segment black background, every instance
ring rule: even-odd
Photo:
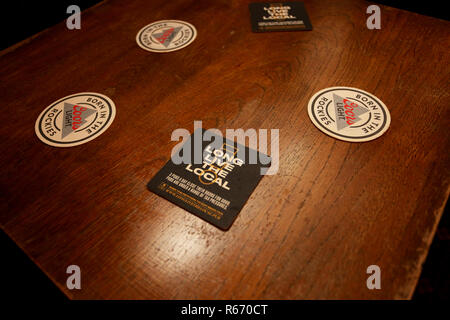
[[[0,2],[0,30],[1,34],[0,49],[4,49],[60,22],[64,21],[70,15],[66,13],[68,5],[79,5],[82,10],[101,2],[97,0],[68,1],[64,0],[52,1],[29,1],[18,0]],[[47,300],[55,302],[66,300],[65,296],[29,258],[14,243],[5,233],[0,231],[0,241],[2,250],[1,267],[1,291],[7,294],[8,300],[23,301]],[[450,222],[447,206],[433,242],[413,299],[421,301],[433,301],[437,299],[449,299],[450,283],[449,279],[450,261]],[[408,1],[380,0],[366,3],[369,5],[378,3],[416,12],[442,19],[449,20],[449,10],[444,9],[447,1],[438,0]],[[373,304],[369,309],[374,310]]]
[[[15,1],[0,1],[0,28],[1,36],[0,49],[4,49],[54,25],[67,19],[70,15],[66,13],[67,9],[70,5],[78,5],[82,11],[100,2],[100,0],[82,0],[32,1],[17,0]]]
[[[99,0],[83,0],[31,1],[17,0],[15,1],[2,1],[0,4],[0,29],[1,35],[0,50],[8,47],[36,33],[46,29],[64,20],[69,16],[66,12],[68,6],[74,4],[80,6],[81,10],[88,8],[102,1]],[[377,3],[387,5],[443,19],[449,20],[449,10],[444,9],[448,1],[440,0],[406,1],[400,0],[379,0],[375,1],[367,1],[367,5]]]

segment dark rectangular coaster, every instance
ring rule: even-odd
[[[190,149],[193,155],[194,143],[199,143],[203,152],[198,159],[201,164],[194,164],[193,159],[177,165],[170,159],[164,166],[151,180],[147,186],[149,190],[172,202],[223,230],[229,229],[233,222],[262,177],[261,168],[270,166],[270,157],[225,138],[213,147],[210,141],[203,141],[193,137],[197,134],[203,135],[205,130],[197,129],[180,149],[186,150]],[[250,164],[251,155],[257,159],[256,163]],[[259,159],[265,159],[263,165]],[[185,152],[178,151],[179,155]]]
[[[249,6],[251,18],[252,30],[254,32],[288,31],[312,30],[312,26],[305,8],[303,2],[292,2],[266,3],[258,2],[256,3],[250,3]]]

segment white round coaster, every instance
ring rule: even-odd
[[[183,21],[175,20],[160,20],[152,23],[142,28],[138,33],[136,37],[136,40],[139,46],[145,50],[152,52],[163,53],[179,50],[187,46],[193,42],[197,36],[197,32],[195,28],[192,24]]]
[[[352,142],[362,142],[374,140],[384,134],[389,127],[391,120],[389,111],[382,101],[375,96],[367,92],[360,89],[348,87],[330,87],[322,90],[316,93],[310,100],[308,104],[308,113],[311,120],[316,127],[323,132],[337,139]]]
[[[35,123],[35,130],[36,134],[40,140],[49,145],[57,147],[71,147],[83,144],[96,138],[106,131],[114,120],[116,111],[114,102],[106,96],[98,93],[83,92],[67,96],[53,103],[42,111]]]

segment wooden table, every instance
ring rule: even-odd
[[[56,284],[69,298],[198,299],[314,299],[319,298],[410,299],[449,194],[449,63],[450,22],[381,6],[382,30],[367,30],[366,1],[304,1],[315,30],[308,32],[251,33],[247,1],[109,1],[83,12],[80,31],[68,31],[64,22],[13,49],[2,52],[0,59],[0,89],[4,114],[1,129],[1,227]],[[280,128],[280,169],[277,175],[264,177],[227,233],[146,190],[146,184],[169,158],[174,143],[169,140],[175,128],[193,129],[193,120],[203,120],[203,128]],[[393,119],[388,133],[370,143],[349,143],[333,139],[316,129],[309,119],[306,106],[313,93],[330,86],[352,86],[371,92],[386,103]],[[117,115],[110,129],[92,142],[71,148],[54,148],[41,143],[34,133],[34,123],[41,111],[55,100],[76,92],[102,92],[116,103]],[[160,19],[182,19],[195,25],[199,35],[192,45],[173,53],[157,54],[144,51],[136,45],[135,35],[142,26]],[[66,267],[72,264],[81,266],[82,290],[66,289]],[[381,290],[366,289],[366,267],[375,264],[381,267]]]

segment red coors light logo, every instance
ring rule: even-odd
[[[166,43],[165,42],[168,38],[174,31],[174,28],[170,28],[172,29],[169,29],[165,31],[164,32],[160,37],[154,37],[162,44]]]
[[[355,123],[354,121],[357,119],[355,113],[354,115],[353,109],[358,107],[358,105],[356,103],[352,102],[347,99],[343,99],[344,105],[345,103],[344,108],[347,110],[345,111],[346,117],[345,116],[347,125],[351,125]]]
[[[79,128],[81,126],[82,122],[82,113],[88,109],[85,107],[81,107],[77,105],[74,105],[72,115],[73,115],[72,122],[72,129],[75,130]]]

